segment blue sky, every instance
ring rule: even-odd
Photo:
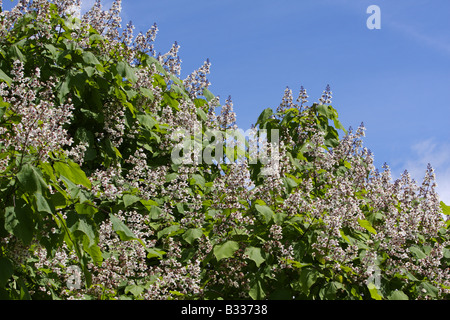
[[[388,163],[395,178],[406,169],[421,183],[428,162],[435,168],[440,196],[446,203],[450,203],[450,2],[446,0],[280,0],[276,1],[258,0],[174,0],[168,1],[136,0],[123,0],[123,24],[131,20],[136,27],[136,32],[148,30],[155,21],[159,29],[154,49],[162,53],[167,52],[175,40],[181,46],[179,54],[182,60],[182,79],[200,66],[208,57],[211,61],[210,90],[221,97],[221,103],[231,94],[240,129],[247,130],[265,108],[278,106],[287,85],[297,95],[301,85],[307,89],[310,103],[318,100],[326,85],[330,84],[333,94],[333,106],[337,109],[343,126],[357,128],[362,121],[367,129],[364,144],[374,153],[376,166],[380,169],[384,162]],[[366,11],[370,5],[378,5],[381,11],[381,29],[369,30],[365,24],[370,15]],[[109,8],[112,0],[103,1],[104,8]],[[90,6],[94,0],[84,0],[84,7]]]

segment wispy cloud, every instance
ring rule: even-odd
[[[427,46],[450,56],[450,41],[447,34],[440,35],[435,33],[433,34],[427,33],[420,30],[418,28],[408,24],[402,23],[398,21],[389,21],[388,23],[391,27],[419,43]]]

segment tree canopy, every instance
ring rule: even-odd
[[[363,145],[364,127],[346,130],[339,121],[337,112],[331,105],[331,89],[327,87],[317,103],[308,104],[307,91],[302,87],[296,101],[288,87],[279,106],[264,110],[247,133],[237,129],[231,96],[223,104],[209,89],[209,60],[185,79],[181,79],[177,43],[165,54],[157,54],[154,48],[157,26],[135,36],[131,23],[122,28],[120,15],[121,1],[115,0],[110,9],[104,11],[99,0],[84,16],[73,15],[80,1],[21,1],[11,10],[0,14],[0,299],[227,299],[448,299],[450,286],[449,222],[443,217],[450,211],[438,198],[433,168],[428,167],[422,184],[418,185],[406,171],[398,180],[392,180],[388,164],[380,171],[374,166],[372,153]]]

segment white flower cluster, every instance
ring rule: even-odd
[[[71,145],[74,141],[69,136],[64,126],[70,123],[72,116],[72,112],[74,108],[69,98],[67,103],[58,107],[53,103],[54,97],[52,93],[54,83],[50,81],[46,82],[41,82],[40,77],[40,70],[36,68],[34,76],[30,78],[24,76],[24,64],[18,60],[14,62],[14,69],[11,71],[14,76],[11,86],[6,85],[4,82],[0,83],[0,94],[5,102],[9,104],[8,108],[12,117],[19,117],[21,122],[15,123],[10,131],[5,128],[0,128],[0,134],[3,134],[3,138],[0,138],[0,145],[3,150],[13,150],[22,156],[36,151],[40,161],[47,161],[50,152],[62,151],[62,147]]]

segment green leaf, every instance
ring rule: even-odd
[[[179,213],[183,214],[185,213],[184,204],[182,203],[176,203],[176,207]]]
[[[149,98],[152,102],[154,98],[153,91],[147,88],[141,87],[139,89],[143,96]]]
[[[279,212],[275,213],[273,218],[275,223],[282,223],[287,216],[287,214],[286,213],[281,211],[282,212]]]
[[[266,224],[267,223],[271,221],[274,215],[274,213],[272,210],[272,209],[265,205],[261,205],[257,204],[256,203],[255,208],[265,219]]]
[[[9,85],[11,85],[11,84],[13,80],[5,73],[0,69],[0,80],[5,82]]]
[[[157,123],[157,122],[154,118],[147,114],[138,114],[136,117],[139,122],[139,123],[143,125],[149,129],[153,129],[153,128]]]
[[[134,90],[130,89],[125,91],[128,99],[131,100],[132,100],[137,96],[138,92]],[[134,108],[134,107],[130,109],[130,111],[135,109]],[[134,114],[134,111],[131,112]]]
[[[85,67],[84,70],[87,76],[90,78],[94,75],[96,69],[93,67]]]
[[[6,106],[2,106],[1,104],[2,104],[1,96],[0,99],[0,120],[2,119],[6,111]]]
[[[438,288],[432,285],[430,282],[425,281],[421,283],[419,287],[422,292],[422,294],[427,295],[433,298],[436,298],[438,294]]]
[[[202,237],[203,233],[202,229],[200,228],[190,228],[192,229],[188,229],[183,235],[182,238],[187,242],[192,245],[194,241],[199,238]]]
[[[89,217],[93,217],[98,211],[98,210],[95,206],[88,202],[83,202],[85,203],[79,203],[75,204],[75,209],[79,215],[86,215]]]
[[[166,71],[161,65],[158,60],[153,57],[147,55],[146,62],[150,67],[153,64],[155,64],[157,71],[164,74],[168,73]]]
[[[103,260],[103,256],[100,247],[97,245],[96,244],[89,246],[89,242],[90,243],[87,237],[85,237],[85,241],[83,242],[84,246],[84,250],[91,256],[95,264],[100,265]]]
[[[178,173],[172,173],[167,175],[166,176],[166,182],[169,182],[176,179],[179,175]]]
[[[100,63],[96,57],[92,52],[85,51],[82,56],[83,60],[86,64],[95,66],[96,65],[100,64]]]
[[[289,259],[288,258],[286,262],[290,265],[294,266],[296,268],[301,269],[307,266],[311,266],[313,264],[309,263],[303,263],[293,260]]]
[[[70,91],[70,85],[71,77],[73,77],[69,74],[64,81],[60,82],[60,84],[58,87],[57,96],[60,102],[61,101],[65,101],[66,98]]]
[[[249,296],[254,300],[261,300],[265,298],[266,296],[266,294],[264,290],[261,278],[258,275],[255,279],[254,277],[250,284],[251,286],[249,293]]]
[[[207,115],[201,108],[197,108],[197,111],[196,111],[199,116],[202,121],[207,121]]]
[[[78,220],[75,224],[70,227],[71,232],[75,235],[79,237],[80,233],[81,233],[86,236],[89,241],[89,243],[88,247],[90,247],[96,244],[97,243],[97,239],[96,235],[95,228],[92,224],[88,222],[88,220],[83,217]],[[83,216],[78,216],[81,217]]]
[[[400,290],[395,290],[395,291],[391,293],[388,297],[388,300],[409,300],[408,296],[402,291]]]
[[[261,248],[253,247],[247,247],[245,251],[245,256],[246,254],[249,258],[251,260],[255,262],[257,267],[258,267],[266,260],[262,257],[261,252]]]
[[[37,209],[40,213],[41,212],[52,214],[54,211],[51,204],[50,205],[46,198],[39,193],[35,193],[35,194]]]
[[[136,78],[135,72],[131,66],[126,63],[122,61],[117,64],[116,69],[119,75],[123,78],[125,78],[131,82],[134,83],[137,81],[137,76]]]
[[[212,94],[209,90],[205,88],[204,90],[203,88],[203,95],[206,99],[209,103],[210,102],[215,98],[214,94]]]
[[[369,290],[371,297],[376,300],[382,300],[383,298],[379,293],[375,285],[376,284],[370,283],[367,286]]]
[[[440,204],[442,211],[444,215],[450,215],[450,206],[448,206],[442,201],[441,200]]]
[[[5,257],[0,257],[0,288],[6,287],[5,286],[10,277],[14,274],[14,270],[12,262],[7,258]]]
[[[334,281],[326,283],[321,289],[320,288],[319,295],[322,300],[335,300],[336,298],[337,291],[342,285],[341,283]]]
[[[16,282],[16,283],[20,289],[19,298],[19,300],[32,300],[29,292],[27,286],[24,281],[23,278],[18,278],[18,279]]]
[[[360,226],[364,228],[371,233],[376,235],[377,233],[375,229],[374,229],[369,221],[361,219],[358,219],[358,224],[359,222]]]
[[[294,179],[287,177],[282,178],[282,179],[284,183],[285,188],[286,188],[288,193],[291,193],[292,189],[293,189],[298,186],[298,184]]]
[[[205,179],[202,175],[198,174],[194,174],[193,173],[191,182],[192,182],[197,185],[203,189],[205,186]]]
[[[22,241],[25,245],[29,245],[32,239],[35,232],[34,221],[33,222],[32,210],[25,201],[21,199],[16,199],[16,207],[7,207],[5,210],[5,229],[9,232],[14,235]]]
[[[316,282],[319,277],[319,273],[317,270],[308,268],[303,268],[300,273],[299,282],[300,288],[304,293],[308,293],[310,289]]]
[[[271,118],[273,114],[273,110],[271,108],[267,108],[262,112],[258,118],[256,123],[255,126],[260,125],[260,127]]]
[[[171,90],[181,96],[185,96],[183,97],[187,98],[189,97],[184,88],[180,87],[179,85],[173,84],[171,86]]]
[[[51,193],[49,201],[55,209],[61,209],[66,207],[67,205],[67,197],[65,193],[61,192],[56,192],[52,194]]]
[[[345,235],[344,231],[341,229],[340,231],[339,229],[341,237],[348,243],[351,244],[353,244],[350,240],[347,235]]]
[[[155,248],[147,248],[146,251],[148,252],[147,257],[147,258],[151,259],[150,258],[158,257],[156,258],[162,258],[163,256],[166,252],[163,251]]]
[[[25,62],[27,61],[26,57],[21,51],[18,47],[17,45],[13,45],[9,48],[8,52],[12,57],[21,61],[21,62]]]
[[[180,230],[180,226],[178,225],[172,225],[170,226],[165,228],[157,233],[158,240],[159,239],[165,235],[169,235],[169,236],[173,234],[174,233],[178,232]]]
[[[97,33],[94,33],[89,36],[89,39],[91,43],[92,44],[96,42],[102,42],[104,41],[104,37]]]
[[[91,183],[84,172],[77,163],[71,161],[67,162],[69,163],[57,162],[54,165],[55,172],[56,172],[70,180],[73,183],[77,185],[82,185],[89,189],[91,188]]]
[[[46,183],[43,178],[42,172],[37,168],[29,164],[25,164],[17,175],[18,180],[20,184],[24,190],[30,193],[42,193],[44,189],[48,188]]]
[[[446,259],[450,259],[450,249],[448,248],[444,248],[443,253],[443,254]]]
[[[54,45],[50,44],[45,44],[44,46],[49,52],[51,57],[55,59],[56,58],[58,54],[58,50]]]
[[[339,129],[344,131],[344,133],[347,133],[347,131],[340,121],[336,118],[334,118],[333,121],[334,125],[336,129]]]
[[[318,113],[330,119],[334,118],[333,114],[334,115],[332,107],[328,105],[318,105],[317,108]]]
[[[130,285],[125,288],[125,294],[131,293],[136,297],[140,296],[144,291],[144,288],[140,286],[136,285]]]
[[[126,208],[130,206],[139,201],[140,201],[140,198],[134,195],[129,194],[125,194],[123,197],[124,205]]]
[[[411,246],[409,249],[410,252],[414,253],[417,258],[420,259],[426,258],[427,256],[419,247],[415,246]]]
[[[156,220],[162,217],[163,213],[161,209],[157,206],[153,205],[150,209],[150,217],[152,220]]]
[[[92,194],[88,191],[80,188],[74,183],[67,178],[61,174],[60,178],[64,183],[67,187],[70,196],[73,200],[78,199],[80,203],[82,203],[86,201],[88,201],[92,198]]]
[[[239,249],[239,245],[237,242],[233,241],[228,241],[224,243],[223,244],[214,246],[213,252],[215,256],[218,261],[222,259],[224,259],[232,257],[235,252]]]
[[[143,241],[136,236],[121,220],[112,214],[109,215],[113,226],[113,230],[117,233],[122,241],[136,240],[140,242],[143,246],[144,245]]]

